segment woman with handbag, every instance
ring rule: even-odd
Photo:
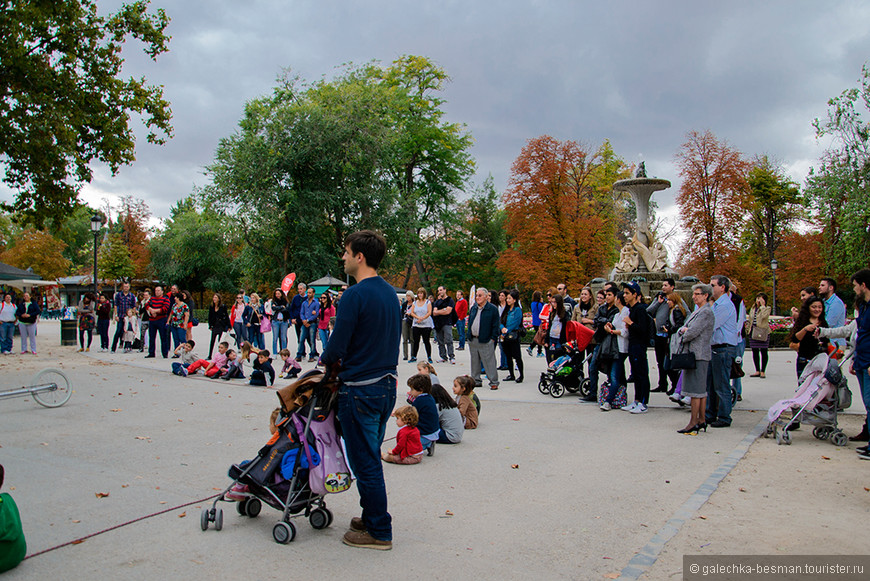
[[[96,325],[95,309],[96,307],[96,296],[91,292],[87,292],[79,303],[77,311],[79,332],[80,352],[89,351],[93,336],[93,331]],[[85,334],[87,334],[87,343],[85,343]]]
[[[265,345],[264,336],[261,327],[264,316],[264,311],[260,301],[260,296],[256,293],[251,293],[249,305],[251,309],[250,316],[246,325],[247,329],[248,339],[251,344],[259,349],[265,349]]]
[[[222,299],[219,294],[214,293],[211,306],[208,312],[208,326],[211,332],[210,346],[207,359],[211,361],[215,343],[220,343],[220,339],[224,332],[230,330],[230,322],[226,307],[222,303]]]
[[[544,336],[544,340],[546,348],[546,359],[548,364],[559,357],[564,354],[563,346],[566,342],[566,336],[567,326],[570,316],[569,312],[565,309],[563,296],[552,288],[548,290],[548,304],[549,308],[548,325]]]
[[[755,304],[749,312],[745,325],[745,333],[749,338],[749,345],[752,351],[755,370],[749,377],[756,377],[765,378],[765,373],[768,362],[769,335],[770,331],[769,318],[771,312],[771,307],[767,306],[767,295],[763,292],[757,294]]]
[[[816,295],[807,299],[802,305],[789,338],[789,347],[798,353],[796,360],[796,372],[799,379],[809,361],[821,352],[826,349],[829,342],[828,339],[820,339],[815,336],[815,331],[821,327],[828,327],[825,317],[823,300]]]
[[[692,288],[692,299],[696,306],[695,310],[686,320],[684,325],[677,331],[680,339],[676,353],[671,354],[671,368],[682,370],[682,396],[691,398],[691,416],[688,426],[676,432],[695,436],[702,428],[706,433],[705,413],[707,396],[707,376],[712,355],[711,342],[715,324],[715,318],[710,301],[713,295],[712,286],[705,284],[695,284]]]
[[[508,374],[504,381],[514,381],[521,384],[524,378],[524,368],[521,353],[519,334],[522,328],[522,310],[519,304],[520,295],[516,289],[511,289],[506,298],[506,306],[501,316],[502,347],[507,359]],[[518,371],[518,375],[514,377],[514,362]]]

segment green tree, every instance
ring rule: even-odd
[[[122,51],[127,36],[143,41],[146,54],[153,59],[166,50],[169,38],[164,32],[169,20],[162,9],[153,14],[147,12],[148,0],[136,1],[107,16],[98,16],[95,0],[5,0],[0,11],[0,154],[6,167],[5,182],[18,192],[12,208],[40,227],[47,216],[58,218],[73,209],[81,183],[90,181],[92,174],[91,161],[105,162],[113,172],[135,160],[135,139],[131,123],[131,113],[141,118],[149,130],[148,141],[161,144],[171,133],[169,103],[164,100],[161,86],[147,85],[144,79],[121,79]]]
[[[92,274],[93,264],[93,250],[94,238],[90,222],[93,215],[102,213],[84,204],[77,204],[71,213],[61,219],[50,218],[46,222],[46,227],[57,238],[64,241],[66,245],[62,253],[71,263],[71,271],[75,273],[81,271]]]
[[[237,263],[229,250],[233,239],[227,231],[222,218],[210,209],[199,210],[192,196],[180,201],[172,208],[170,217],[161,231],[150,240],[151,267],[157,279],[170,284],[176,284],[192,292],[202,292],[207,289],[222,292],[236,290],[238,281]]]
[[[786,177],[782,169],[774,166],[768,158],[764,156],[756,160],[748,176],[748,194],[747,201],[748,219],[745,226],[744,236],[749,240],[749,248],[761,263],[767,265],[776,256],[776,252],[785,238],[806,216],[804,209],[804,201],[796,184]]]
[[[127,279],[132,278],[135,272],[135,267],[129,249],[125,243],[120,233],[110,231],[99,248],[98,253],[98,276],[104,279],[109,279],[114,281],[117,288],[117,282],[123,279]]]
[[[805,189],[806,198],[812,200],[824,235],[825,261],[829,272],[847,275],[868,265],[867,257],[870,253],[870,137],[870,123],[864,119],[870,111],[870,67],[864,65],[858,88],[850,88],[828,102],[828,113],[826,119],[816,119],[813,124],[818,138],[829,135],[834,140],[824,155],[818,171],[811,170]]]

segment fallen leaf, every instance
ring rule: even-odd
[[[512,418],[512,421],[520,421],[520,419],[518,418]]]
[[[86,539],[77,539],[79,540],[75,540],[70,543],[71,544],[75,545],[83,543]]]
[[[72,520],[73,523],[79,523],[82,521],[78,520]]]
[[[830,457],[824,456],[824,455],[820,457],[825,460],[830,460]]]
[[[121,486],[122,488],[126,488],[130,486],[129,484],[122,484]]]
[[[513,469],[518,469],[519,467],[519,465],[517,464],[512,464],[511,467]]]
[[[186,517],[186,511],[178,515],[179,518],[183,518]]]
[[[741,492],[745,492],[744,493],[748,491],[745,488],[741,487],[740,486],[738,490]]]
[[[445,513],[446,515],[453,516],[453,514],[450,510],[446,510]]]
[[[605,575],[605,578],[613,579],[617,579],[620,575],[619,573],[610,573]]]
[[[159,504],[165,504],[168,502],[166,501],[159,501]]]
[[[707,517],[703,515],[699,515],[699,518],[706,521]]]
[[[146,436],[135,436],[135,439],[140,440],[147,440],[151,438],[147,436]]]
[[[98,498],[104,498],[109,496],[109,493],[107,492],[96,492],[95,495]]]
[[[122,410],[121,408],[118,408],[114,409],[110,409],[110,412],[121,412]]]
[[[184,421],[181,419],[176,420],[179,422],[180,422]]]
[[[50,445],[46,442],[42,442],[40,445],[46,446]]]
[[[870,488],[866,487],[864,487],[864,490],[870,492]]]

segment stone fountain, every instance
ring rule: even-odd
[[[669,180],[646,177],[645,164],[641,163],[634,178],[619,180],[613,184],[613,190],[629,192],[635,204],[637,218],[635,232],[631,240],[620,250],[620,257],[610,274],[610,280],[621,282],[637,281],[646,295],[658,290],[662,281],[669,277],[678,278],[668,263],[667,251],[662,243],[658,241],[650,230],[649,209],[650,198],[654,192],[664,190],[672,186]]]

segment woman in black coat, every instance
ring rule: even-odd
[[[208,357],[209,361],[212,357],[215,343],[219,341],[222,334],[230,329],[230,324],[229,317],[226,309],[219,294],[215,293],[212,300],[212,304],[209,309],[208,314],[208,326],[211,331],[211,337]]]

